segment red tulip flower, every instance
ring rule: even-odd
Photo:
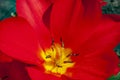
[[[114,53],[113,49],[115,48],[119,41],[119,22],[117,22],[106,16],[102,15],[101,11],[101,7],[99,1],[95,0],[51,0],[17,0],[17,7],[18,17],[6,19],[0,24],[0,50],[6,54],[7,55],[14,59],[16,59],[27,64],[26,69],[31,79],[32,80],[89,80],[105,80],[114,73],[114,69],[117,67],[118,63],[118,58],[116,54]]]

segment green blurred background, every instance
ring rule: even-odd
[[[103,0],[107,2],[107,5],[102,8],[103,12],[103,13],[108,14],[120,14],[120,0]]]
[[[16,0],[0,0],[0,20],[2,20],[9,17],[16,15],[16,9],[15,4],[16,6],[15,1]],[[102,7],[103,13],[104,14],[120,14],[120,0],[104,0],[109,3],[107,5]],[[109,78],[109,80],[120,80],[120,72],[116,75],[114,75]],[[119,57],[120,57],[120,45],[118,45],[115,49],[116,52]]]
[[[15,4],[15,0],[0,0],[0,20],[4,20],[2,19],[12,16],[10,15],[16,12]]]

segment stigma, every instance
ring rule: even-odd
[[[75,62],[72,61],[71,56],[72,50],[69,48],[64,48],[63,43],[61,44],[63,45],[58,44],[50,45],[52,46],[48,49],[44,50],[40,52],[40,55],[44,61],[43,63],[43,67],[44,67],[46,73],[50,74],[54,74],[60,76],[64,74],[66,74],[68,69],[74,67],[75,63]]]

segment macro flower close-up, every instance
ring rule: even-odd
[[[8,80],[106,80],[113,75],[115,71],[118,67],[119,61],[118,57],[114,51],[114,49],[120,41],[120,24],[118,20],[117,21],[112,18],[106,14],[102,14],[102,0],[16,0],[16,4],[17,16],[8,18],[0,22],[0,51],[2,52],[0,56],[4,55],[3,61],[4,59],[10,63],[6,65],[13,65],[12,64],[16,65],[17,63],[16,69],[12,67],[13,71],[16,72],[11,76],[17,76],[14,78],[9,79],[9,73],[8,75]],[[6,64],[6,62],[4,61],[1,63]],[[0,75],[2,74],[4,73],[0,73]],[[19,79],[16,78],[18,76]],[[5,71],[0,71],[3,72]],[[15,73],[20,73],[20,74]]]

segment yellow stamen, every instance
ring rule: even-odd
[[[44,50],[46,51],[41,51],[40,55],[44,61],[43,65],[45,69],[45,72],[48,73],[52,73],[56,75],[62,75],[66,73],[68,68],[72,68],[73,67],[75,63],[71,60],[71,56],[67,56],[70,55],[72,52],[73,51],[69,48],[65,48],[59,45],[59,44],[55,44],[51,46],[51,48]]]

